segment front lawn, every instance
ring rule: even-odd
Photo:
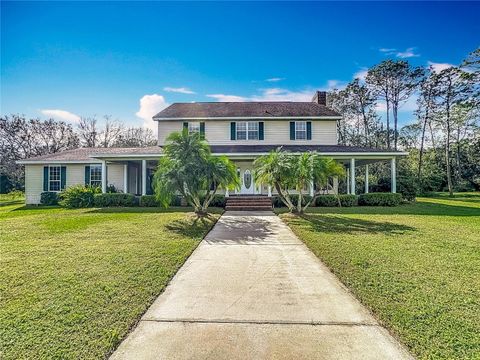
[[[195,217],[184,209],[172,209],[168,211],[152,208],[134,208],[66,210],[61,208],[27,208],[16,205],[6,204],[0,208],[0,359],[36,358],[103,358],[111,352],[162,290],[212,226],[218,215],[209,220],[195,221]]]
[[[417,357],[424,359],[480,359],[480,193],[464,195],[458,194],[452,199],[443,196],[434,198],[420,198],[417,203],[393,208],[365,207],[343,208],[312,208],[309,213],[302,217],[286,214],[280,215],[306,244],[353,292]]]

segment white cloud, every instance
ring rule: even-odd
[[[308,89],[309,90],[293,91],[287,89],[277,88],[270,88],[266,89],[262,89],[260,95],[253,95],[248,99],[251,101],[296,101],[298,102],[311,101],[311,100],[315,91]]]
[[[341,90],[346,87],[347,83],[347,82],[339,80],[328,80],[327,83],[327,90],[329,90],[329,91],[334,89]]]
[[[421,55],[416,53],[415,52],[416,47],[410,47],[403,51],[398,50],[394,48],[380,48],[379,51],[387,55],[393,55],[397,57],[398,58],[405,58],[418,57]]]
[[[357,78],[363,81],[364,81],[366,77],[368,72],[368,68],[362,67],[362,68],[355,73],[354,72],[353,79]]]
[[[429,61],[428,60],[428,65],[432,68],[434,72],[438,72],[437,73],[454,66],[453,64],[445,63],[437,63]]]
[[[219,94],[208,94],[207,97],[213,98],[220,102],[243,102],[248,100],[247,98],[240,96],[235,95]]]
[[[396,56],[400,58],[405,58],[418,57],[421,55],[414,52],[415,48],[411,47],[412,48],[408,48],[404,51],[403,52],[401,51],[396,54]]]
[[[140,100],[140,106],[139,110],[136,114],[137,117],[143,119],[145,127],[150,128],[155,131],[157,130],[154,122],[151,118],[169,105],[165,100],[163,96],[156,94],[152,94],[150,95],[144,95]]]
[[[195,92],[190,89],[186,87],[181,87],[177,88],[171,87],[164,87],[163,90],[168,92],[172,92],[186,94],[195,94]]]
[[[265,79],[265,81],[270,82],[278,82],[284,80],[285,80],[285,78],[277,77],[273,77],[271,78]]]
[[[65,121],[72,123],[78,123],[80,120],[80,116],[77,115],[68,111],[57,109],[43,109],[39,111],[43,114],[47,116],[56,120],[60,120]]]

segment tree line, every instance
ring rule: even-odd
[[[342,119],[338,123],[339,144],[409,151],[409,157],[400,163],[400,174],[415,179],[420,191],[467,190],[480,189],[480,48],[473,52],[458,66],[446,66],[442,69],[415,67],[405,60],[386,60],[368,69],[364,79],[356,78],[343,89],[331,91],[327,99],[330,107],[342,114]],[[416,109],[408,125],[399,128],[399,111],[404,104],[416,98]],[[376,168],[379,177],[383,176],[385,168],[378,164]]]
[[[111,116],[106,116],[100,121],[95,117],[82,117],[78,124],[74,125],[61,121],[57,121],[53,119],[43,120],[37,118],[29,119],[22,115],[0,116],[0,173],[1,179],[0,192],[6,192],[12,189],[22,189],[24,182],[24,171],[23,166],[15,164],[17,160],[54,153],[81,147],[142,147],[156,145],[157,141],[152,130],[141,127],[128,127],[118,120],[113,120]]]

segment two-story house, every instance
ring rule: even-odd
[[[337,121],[341,119],[340,115],[326,106],[326,92],[316,92],[311,102],[242,102],[174,103],[153,117],[158,124],[158,146],[143,148],[81,148],[28,159],[18,162],[25,165],[25,188],[27,204],[39,204],[40,194],[45,191],[58,191],[75,184],[98,185],[104,192],[110,183],[121,191],[139,195],[152,193],[151,179],[167,137],[171,132],[180,131],[185,127],[188,131],[202,133],[211,146],[213,154],[226,155],[236,164],[242,185],[236,193],[248,195],[254,194],[272,196],[272,189],[263,184],[255,185],[253,163],[254,159],[280,146],[285,150],[297,153],[308,151],[315,151],[322,155],[331,157],[344,164],[347,169],[347,193],[356,193],[355,169],[360,166],[365,166],[366,172],[365,191],[368,191],[368,164],[380,161],[388,161],[391,166],[391,191],[396,192],[396,159],[406,153],[360,147],[342,146],[337,144]]]

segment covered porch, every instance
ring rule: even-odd
[[[152,182],[153,175],[157,167],[160,154],[151,154],[114,156],[110,154],[103,156],[99,154],[94,157],[101,162],[102,172],[101,186],[103,192],[107,192],[108,186],[113,184],[120,191],[137,195],[153,195]],[[342,186],[343,190],[339,190],[339,179],[333,179],[333,193],[344,192],[348,194],[355,194],[361,192],[370,193],[370,182],[369,165],[380,162],[387,163],[390,169],[390,189],[393,194],[397,191],[397,159],[403,153],[362,153],[319,153],[320,156],[330,157],[344,165],[346,172],[346,178],[341,180],[347,186]],[[241,183],[240,188],[232,191],[225,191],[225,196],[238,195],[262,195],[270,197],[276,194],[275,190],[266,184],[256,184],[253,163],[255,159],[264,154],[238,154],[226,154],[235,164]],[[357,172],[360,168],[364,175],[363,188],[359,189],[357,185]],[[304,190],[306,194],[313,195],[315,190],[312,181]]]

